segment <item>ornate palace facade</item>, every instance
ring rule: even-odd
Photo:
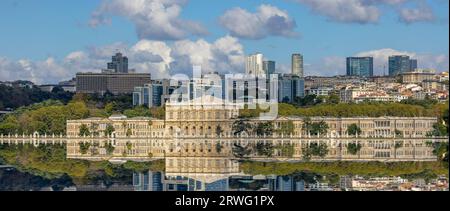
[[[252,132],[237,134],[233,131],[233,125],[239,118],[239,107],[235,105],[228,105],[215,97],[197,99],[188,103],[167,103],[166,108],[166,116],[165,120],[148,118],[128,118],[124,116],[113,116],[105,119],[95,118],[80,120],[68,120],[67,125],[67,152],[69,158],[94,159],[109,159],[113,157],[129,159],[149,159],[175,157],[197,158],[204,157],[233,157],[233,145],[254,146],[258,143],[270,143],[276,146],[275,154],[272,159],[302,159],[304,147],[314,144],[326,143],[328,147],[328,155],[319,159],[324,160],[377,160],[381,161],[390,160],[435,160],[430,143],[437,140],[425,135],[433,129],[433,125],[437,122],[437,118],[427,117],[406,118],[402,117],[384,117],[372,118],[366,117],[344,118],[318,117],[311,118],[291,117],[280,117],[270,121],[274,127],[274,133],[269,135],[258,135]],[[314,136],[303,130],[307,121],[314,123],[323,121],[329,126],[326,134]],[[359,125],[362,133],[358,136],[349,136],[346,129],[353,124]],[[361,151],[357,154],[350,154],[345,147],[351,144],[361,144]],[[91,150],[83,153],[80,150],[80,142],[91,143]],[[286,122],[293,126],[289,133],[282,133],[278,131]],[[79,136],[80,129],[83,125],[90,129],[90,136]],[[267,123],[267,121],[256,119],[248,120],[249,124]],[[108,153],[106,149],[107,144],[113,146],[114,150]],[[257,159],[263,159],[258,155],[253,153],[250,157]],[[290,150],[289,156],[283,153],[287,146]],[[108,132],[106,128],[115,128]]]

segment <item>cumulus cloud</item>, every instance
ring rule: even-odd
[[[380,49],[356,53],[354,56],[359,57],[374,57],[374,75],[384,75],[384,68],[386,68],[386,75],[388,72],[388,60],[389,56],[398,55],[405,55],[409,56],[413,59],[418,59],[418,68],[429,68],[437,70],[438,72],[447,71],[449,70],[449,54],[440,54],[420,53],[405,51],[397,50],[389,48]],[[327,76],[342,75],[346,75],[346,58],[341,56],[328,56],[313,62],[309,65],[305,65],[305,71],[306,75]]]
[[[193,21],[180,18],[181,10],[188,0],[103,0],[100,6],[92,13],[92,17],[89,23],[90,26],[95,27],[101,25],[111,23],[111,16],[121,16],[126,18],[132,22],[135,26],[139,39],[166,40],[177,40],[185,38],[191,35],[202,35],[207,34],[207,31],[200,23]]]
[[[435,20],[435,16],[432,10],[429,6],[425,4],[421,4],[419,7],[415,8],[404,8],[400,9],[399,14],[400,12],[399,19],[400,21],[409,24],[417,22],[430,22]]]
[[[336,22],[347,23],[357,23],[361,24],[376,23],[379,21],[381,14],[381,7],[384,6],[390,7],[397,11],[399,16],[399,20],[404,23],[425,22],[433,21],[435,17],[434,13],[430,6],[423,0],[418,3],[416,7],[408,8],[406,6],[407,4],[416,2],[418,0],[293,0],[295,1],[308,6],[313,12],[321,15],[327,17],[327,20]]]
[[[330,76],[341,75],[345,75],[346,61],[344,57],[334,56],[329,56],[318,60],[318,61],[314,62],[309,65],[305,65],[305,75],[314,76]]]
[[[332,21],[348,23],[376,23],[379,19],[380,15],[380,11],[377,7],[373,5],[371,1],[366,2],[361,0],[295,0],[298,2],[306,5],[310,7],[312,11],[319,14],[327,17],[329,21]]]
[[[238,7],[227,11],[221,16],[219,20],[222,26],[226,28],[230,32],[232,36],[248,39],[261,39],[270,36],[297,37],[298,33],[293,30],[297,27],[295,20],[290,17],[287,12],[273,6],[263,4],[258,7],[256,12],[252,13],[244,9]]]
[[[0,70],[1,80],[29,80],[39,84],[48,83],[54,83],[74,77],[77,72],[100,72],[101,69],[106,68],[106,63],[110,61],[112,55],[119,50],[129,57],[130,68],[134,69],[138,72],[151,73],[153,78],[167,78],[171,75],[181,73],[190,75],[192,72],[192,65],[200,65],[205,72],[217,72],[221,73],[242,72],[244,67],[245,57],[243,46],[239,42],[237,38],[229,36],[225,36],[218,39],[212,43],[210,43],[202,39],[196,41],[186,40],[177,41],[169,44],[161,41],[147,40],[142,40],[130,47],[122,43],[115,43],[110,45],[99,47],[90,47],[83,51],[76,51],[69,54],[61,60],[57,60],[51,57],[43,61],[20,60],[16,61],[0,57]]]

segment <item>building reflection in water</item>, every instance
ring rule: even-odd
[[[239,164],[237,161],[227,158],[216,157],[206,158],[195,157],[191,158],[174,157],[166,158],[166,172],[157,172],[149,171],[141,173],[133,173],[133,182],[134,190],[139,191],[246,191],[250,190],[257,191],[305,191],[305,181],[294,181],[294,176],[265,176],[261,175],[251,176],[243,174],[239,170]]]

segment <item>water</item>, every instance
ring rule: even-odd
[[[20,172],[13,168],[0,168],[0,191],[332,191],[355,190],[359,191],[370,190],[377,190],[384,191],[415,190],[424,191],[435,190],[448,191],[448,178],[443,178],[437,179],[430,182],[426,182],[422,179],[417,179],[409,181],[405,179],[397,177],[382,178],[374,177],[365,178],[359,177],[339,177],[337,181],[330,183],[334,179],[309,172],[301,172],[290,175],[283,176],[275,175],[268,176],[258,175],[253,176],[247,175],[213,174],[181,174],[177,175],[172,173],[147,171],[143,172],[136,172],[125,175],[118,181],[104,180],[95,180],[87,181],[83,184],[75,184],[70,177],[66,176],[56,179],[51,180],[25,173]]]

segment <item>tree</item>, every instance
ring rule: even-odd
[[[115,147],[110,143],[109,143],[105,145],[105,149],[107,154],[110,155],[112,155],[115,150]]]
[[[79,129],[79,136],[81,137],[86,136],[90,136],[91,134],[89,129],[87,125],[83,124],[82,124]]]
[[[425,135],[429,137],[434,136],[438,137],[441,136],[446,136],[448,135],[448,131],[445,125],[444,125],[440,123],[437,123],[433,125],[433,131],[432,131],[429,132]]]
[[[222,151],[223,146],[222,145],[219,141],[216,145],[216,151],[217,153],[221,153]]]
[[[262,156],[272,157],[274,150],[274,148],[272,144],[270,143],[265,143],[267,144],[262,143],[258,143],[256,146],[257,155]]]
[[[250,154],[252,150],[247,146],[248,147],[244,147],[238,144],[234,144],[232,150],[234,156],[238,158],[243,158]]]
[[[332,94],[328,96],[327,103],[332,104],[339,104],[340,102],[340,98],[339,96],[335,94]]]
[[[106,104],[104,109],[106,113],[110,116],[116,111],[115,108],[116,106],[114,102],[111,102]]]
[[[288,134],[286,135],[293,134],[294,132],[294,126],[293,121],[286,121],[288,122],[283,122],[280,124],[280,128],[277,131],[277,133],[284,134]]]
[[[115,133],[115,129],[113,125],[111,124],[107,124],[106,129],[105,127],[104,135],[107,136],[111,136],[114,131]]]
[[[0,134],[14,134],[19,132],[20,126],[18,121],[16,117],[12,115],[8,115],[4,121],[0,122]]]
[[[258,136],[262,136],[266,135],[270,136],[272,135],[274,130],[273,123],[271,122],[265,122],[263,123],[258,123],[255,131]]]
[[[360,127],[356,124],[352,124],[348,126],[347,131],[348,135],[354,136],[359,135],[363,132],[362,131]]]
[[[131,142],[127,142],[126,144],[126,148],[129,152],[130,150],[131,152],[133,145]]]
[[[248,124],[248,120],[238,119],[240,120],[237,120],[233,123],[232,128],[234,135],[237,135],[243,132],[249,133],[251,131],[252,127],[252,126],[249,122]]]
[[[357,143],[349,143],[347,146],[347,150],[350,154],[355,155],[359,153],[362,147],[361,144]]]
[[[312,143],[308,146],[303,148],[302,150],[303,154],[303,158],[306,160],[310,160],[312,156],[317,156],[323,158],[325,158],[329,151],[328,148],[328,146],[324,143],[316,144],[318,143]]]
[[[216,132],[215,130],[216,136],[220,136],[223,132],[223,130],[221,126],[220,125],[216,127]]]
[[[80,153],[83,155],[87,154],[87,153],[91,146],[91,144],[89,143],[80,142],[79,145],[80,149]]]
[[[126,134],[127,137],[130,137],[132,134],[132,130],[129,128],[128,127]]]
[[[400,130],[396,129],[395,132],[396,137],[403,137],[403,134]]]
[[[323,121],[323,120],[317,123],[311,123],[310,120],[305,120],[304,127],[305,130],[312,135],[322,135],[327,133],[329,128],[329,127],[325,121]]]

